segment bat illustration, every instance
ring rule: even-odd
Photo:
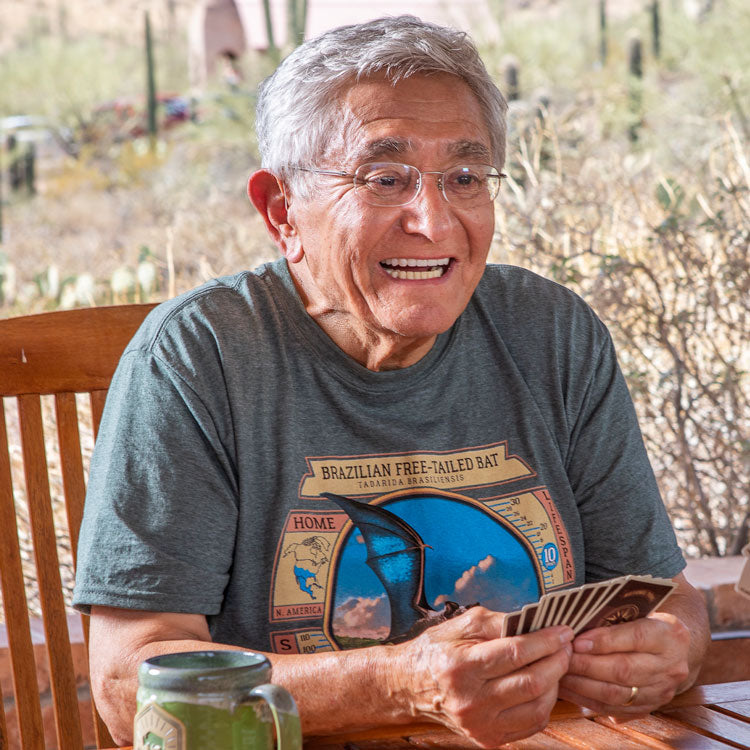
[[[384,508],[360,502],[341,495],[326,492],[321,494],[335,503],[344,510],[362,535],[367,551],[367,564],[381,581],[389,601],[391,610],[391,627],[386,643],[397,643],[414,637],[427,628],[462,612],[470,607],[448,601],[442,611],[436,611],[427,603],[424,587],[425,559],[425,544],[417,532],[402,519]]]

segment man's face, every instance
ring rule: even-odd
[[[335,320],[367,335],[429,339],[449,328],[464,309],[482,275],[494,228],[494,203],[468,208],[448,204],[439,190],[436,175],[427,175],[418,197],[406,206],[372,206],[360,200],[349,177],[313,176],[314,186],[309,199],[290,199],[289,223],[295,227],[303,258],[290,266],[302,289],[308,312],[321,322]],[[402,162],[424,171],[442,171],[460,164],[492,164],[489,135],[476,97],[460,78],[444,75],[410,77],[394,86],[381,78],[367,79],[353,86],[343,95],[340,105],[342,128],[338,139],[316,168],[354,172],[360,164],[376,161]],[[440,268],[440,275],[429,278],[399,278],[416,260]]]

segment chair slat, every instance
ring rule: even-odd
[[[84,747],[78,707],[78,699],[60,573],[44,442],[41,400],[38,395],[22,395],[18,397],[22,448],[35,559],[49,665],[58,749]]]
[[[4,410],[0,399],[0,528],[2,532],[2,543],[0,547],[0,584],[2,588],[4,615],[10,653],[17,718],[23,747],[29,750],[44,750],[43,724],[37,683],[35,662],[28,617],[17,527],[9,451]]]
[[[13,690],[16,701],[18,724],[24,748],[44,748],[44,733],[41,708],[39,704],[39,691],[36,681],[36,669],[28,615],[21,563],[21,552],[18,541],[18,530],[8,447],[8,435],[5,423],[5,412],[0,402],[0,526],[3,530],[3,542],[0,546],[0,581],[3,591],[3,605],[13,677]]]
[[[56,419],[65,501],[65,507],[71,543],[71,549],[74,568],[77,562],[77,552],[79,529],[82,520],[85,494],[85,486],[76,400],[75,394],[69,393],[55,394]]]
[[[85,486],[77,406],[75,394],[63,393],[55,395],[56,416],[65,498],[65,503],[74,569],[77,565],[77,551],[79,531],[83,513],[85,494]],[[95,735],[98,747],[112,747],[115,743],[99,714],[92,699],[91,705]],[[88,615],[80,614],[86,651],[88,652],[89,619]]]
[[[90,399],[92,415],[92,422],[94,437],[97,437],[107,394],[107,390],[92,390],[90,394]]]

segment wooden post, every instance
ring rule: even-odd
[[[152,37],[149,11],[145,11],[145,37],[147,80],[148,131],[151,142],[152,151],[155,147],[157,131],[157,106],[155,76]]]
[[[599,28],[600,32],[599,49],[600,62],[603,68],[606,64],[608,51],[607,46],[607,23],[606,0],[599,0]]]

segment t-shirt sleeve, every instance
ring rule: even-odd
[[[74,607],[88,613],[92,604],[164,612],[215,614],[220,610],[233,556],[237,514],[237,481],[230,436],[222,433],[211,399],[219,404],[222,382],[208,383],[211,398],[202,397],[165,361],[146,348],[130,348],[121,361],[110,388],[94,452],[80,537]]]
[[[567,459],[567,470],[581,518],[585,550],[586,580],[599,580],[626,574],[649,574],[673,578],[683,569],[685,563],[664,505],[647,455],[631,397],[618,363],[611,338],[606,333],[573,424]]]

